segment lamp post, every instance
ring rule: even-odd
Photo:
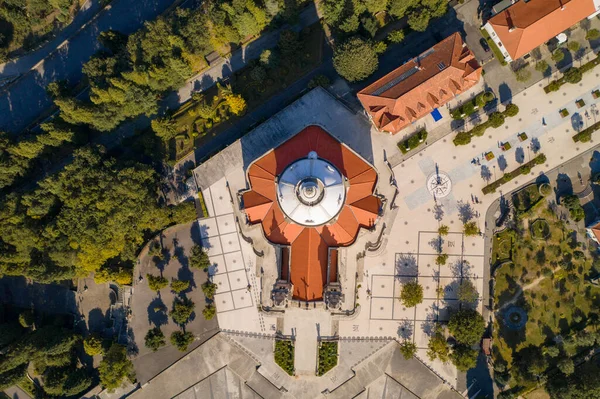
[[[529,162],[531,161],[530,156],[530,145],[527,145],[528,155],[528,162]]]
[[[496,165],[493,165],[494,173],[494,181],[496,181],[496,171],[495,173],[496,169]]]

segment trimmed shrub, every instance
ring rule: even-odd
[[[563,77],[565,82],[567,82],[573,84],[579,83],[582,79],[582,72],[576,67],[571,67],[565,72]]]
[[[585,38],[587,40],[596,40],[600,38],[600,30],[594,28],[587,31]]]
[[[453,140],[453,142],[456,146],[469,144],[471,141],[471,136],[470,132],[466,131],[468,132],[459,132]]]
[[[427,139],[428,134],[426,130],[423,129],[409,137],[409,138],[398,143],[397,145],[403,154],[405,154],[409,151],[416,148]]]
[[[511,103],[507,105],[504,112],[504,115],[508,117],[513,117],[517,115],[519,111],[518,105]]]
[[[488,121],[491,127],[496,128],[497,128],[503,125],[505,121],[505,115],[499,112],[495,112],[490,115],[490,116]]]

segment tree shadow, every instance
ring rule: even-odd
[[[167,324],[169,319],[166,306],[159,295],[149,303],[147,310],[148,316],[148,321],[149,325],[153,325],[156,327]]]
[[[458,209],[459,213],[459,218],[462,223],[466,223],[470,220],[475,216],[475,213],[470,203],[462,201],[458,201],[457,204]]]
[[[484,181],[489,182],[492,178],[492,173],[488,166],[486,165],[481,165],[481,169],[480,174],[481,177]]]
[[[195,281],[193,272],[186,263],[186,264],[181,267],[178,271],[177,278],[182,281],[188,281],[189,283],[189,287],[185,290],[180,293],[182,294],[186,294],[190,292],[195,288],[197,287]]]
[[[105,330],[110,327],[110,323],[109,310],[105,313],[99,308],[95,308],[89,311],[87,321],[88,331],[97,333],[104,334]]]
[[[433,238],[429,241],[429,244],[433,249],[438,254],[442,252],[443,248],[444,240],[442,236],[438,235],[437,237]]]
[[[413,331],[414,329],[413,322],[407,319],[403,319],[399,324],[397,332],[398,336],[404,340],[407,340],[412,339]]]
[[[507,83],[504,83],[500,84],[498,89],[500,100],[500,102],[504,104],[504,103],[509,102],[512,98],[512,91],[508,84]]]
[[[556,188],[554,189],[557,203],[560,203],[560,197],[567,195],[573,195],[573,187],[571,179],[567,174],[563,173],[558,173],[556,181]]]
[[[575,130],[579,132],[582,128],[584,124],[584,121],[582,116],[580,113],[576,112],[570,117],[572,128]]]
[[[436,203],[433,208],[433,212],[435,220],[440,221],[443,219],[444,214],[443,205],[441,204]]]
[[[525,159],[525,155],[524,151],[522,147],[518,147],[515,151],[515,158],[516,162],[520,164],[524,163]]]
[[[413,254],[407,253],[402,254],[398,254],[396,258],[396,266],[395,264],[396,272],[396,278],[403,282],[407,279],[409,281],[413,280],[418,273],[418,269],[417,260]]]
[[[504,172],[505,171],[508,165],[507,161],[504,155],[500,155],[497,160],[498,166],[500,170],[500,171]]]
[[[135,356],[139,354],[139,349],[136,343],[135,338],[135,334],[132,327],[128,327],[127,330],[127,352],[129,356]],[[120,343],[123,344],[125,343]]]
[[[534,154],[538,154],[537,153],[541,148],[541,144],[538,138],[534,137],[532,137],[531,140],[530,148]]]

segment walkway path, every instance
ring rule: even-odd
[[[87,0],[80,8],[71,23],[59,32],[55,37],[38,48],[19,57],[8,61],[0,65],[0,81],[4,79],[12,79],[16,78],[20,75],[28,72],[40,62],[41,62],[53,52],[60,48],[67,41],[94,18],[98,15],[98,12],[102,10],[104,2],[99,0]]]
[[[523,292],[529,290],[538,286],[543,280],[547,278],[546,276],[540,276],[532,281],[532,282],[522,287],[520,286],[518,287],[516,292],[512,298],[504,303],[503,305],[498,308],[498,312],[507,307],[515,303]],[[557,267],[553,269],[553,273],[557,272],[561,267]]]
[[[101,32],[111,29],[129,34],[139,29],[145,21],[154,19],[172,5],[175,0],[114,0],[100,15],[78,32],[63,45],[15,82],[9,85],[0,95],[0,130],[17,133],[33,122],[45,110],[53,105],[44,88],[52,81],[66,79],[73,83],[78,82],[82,76],[82,65],[100,48],[97,38]]]

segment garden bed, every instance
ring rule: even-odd
[[[600,62],[600,54],[595,57],[595,58],[579,67],[580,68],[573,67],[569,68],[562,77],[556,80],[551,81],[548,85],[543,88],[546,94],[559,90],[561,86],[567,83],[578,83],[580,79],[576,81],[569,81],[568,77],[570,72],[574,70],[578,70],[580,75],[591,70],[597,66]]]
[[[428,135],[427,131],[424,129],[415,133],[408,138],[398,143],[397,145],[401,152],[404,154],[418,147],[421,143],[425,142]]]
[[[292,341],[288,340],[276,340],[275,343],[274,353],[274,357],[275,363],[281,367],[285,371],[290,375],[294,375],[294,345]]]
[[[527,175],[531,170],[534,166],[545,163],[546,161],[546,157],[544,154],[540,154],[529,162],[522,165],[518,168],[510,172],[505,173],[501,178],[486,186],[481,190],[485,194],[494,193],[499,187],[508,182],[521,175]]]
[[[300,35],[299,41],[303,43],[303,47],[292,60],[282,56],[278,65],[266,70],[266,75],[262,81],[253,80],[252,73],[255,66],[253,62],[235,73],[230,79],[232,91],[236,94],[240,94],[247,102],[246,112],[250,112],[263,104],[273,96],[282,91],[314,69],[321,63],[324,37],[320,24],[316,23],[304,29]],[[216,110],[218,119],[208,122],[198,120],[198,109],[204,105],[205,99],[212,99],[218,95],[218,89],[214,86],[202,92],[204,98],[200,101],[191,100],[182,105],[174,114],[174,119],[180,133],[169,146],[169,159],[171,163],[178,161],[196,148],[211,140],[238,122],[243,115],[236,116],[219,108]]]
[[[494,100],[494,94],[490,91],[483,91],[476,96],[470,100],[464,103],[460,106],[453,109],[450,112],[451,117],[455,120],[461,120],[473,114],[490,102]]]
[[[318,368],[317,375],[322,376],[338,364],[338,342],[322,342],[319,348],[318,355]]]
[[[533,239],[539,240],[543,240],[547,239],[550,235],[550,227],[548,223],[545,219],[539,219],[535,220],[531,222],[530,228],[530,232]]]
[[[521,213],[526,212],[534,206],[541,200],[544,198],[541,194],[537,184],[531,184],[519,190],[512,195],[512,199],[513,205],[517,213]]]
[[[488,127],[497,128],[503,125],[506,117],[512,117],[517,115],[520,109],[514,104],[508,104],[503,112],[495,112],[490,115],[487,121],[475,126],[469,131],[459,132],[452,141],[456,146],[470,144],[472,136],[482,136]]]
[[[518,134],[519,141],[522,142],[526,140],[527,140],[528,137],[527,134],[523,132],[523,133]]]
[[[564,118],[568,116],[570,114],[568,110],[564,108],[560,110],[559,109],[559,113],[562,118]]]
[[[572,138],[574,142],[590,142],[592,133],[599,129],[600,129],[600,122],[597,122],[589,127],[574,135]]]

